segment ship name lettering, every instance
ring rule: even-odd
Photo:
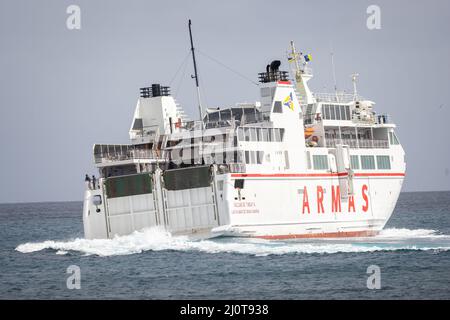
[[[331,185],[331,195],[328,200],[331,200],[331,213],[338,213],[342,212],[341,194],[341,190],[339,186]],[[317,214],[325,213],[326,200],[324,193],[324,188],[321,186],[316,186],[316,192]],[[310,200],[308,192],[307,186],[304,186],[303,191],[303,195],[301,199],[301,210],[302,214],[311,214]],[[365,183],[361,189],[362,204],[360,203],[361,207],[360,207],[363,212],[367,212],[369,208],[369,198],[368,187]],[[348,195],[348,201],[347,212],[356,212],[356,204],[355,195]]]

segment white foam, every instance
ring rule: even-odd
[[[445,238],[450,236],[440,234],[437,230],[427,229],[412,229],[414,230],[403,228],[389,228],[381,231],[375,238]]]
[[[186,237],[176,237],[167,232],[156,228],[152,228],[124,236],[119,236],[112,239],[101,239],[91,240],[79,238],[67,241],[47,241],[35,243],[27,243],[19,245],[16,250],[23,253],[29,253],[49,249],[56,250],[56,254],[65,254],[69,251],[75,251],[90,255],[106,256],[135,254],[146,251],[174,250],[179,251],[197,251],[209,253],[234,253],[254,255],[258,256],[292,254],[301,254],[351,252],[371,252],[385,250],[389,251],[400,250],[432,250],[445,251],[450,250],[450,236],[444,236],[446,241],[435,242],[436,237],[441,238],[435,230],[386,229],[379,236],[356,241],[350,239],[342,240],[298,241],[275,241],[256,239],[241,239],[233,238],[196,241],[190,240]],[[410,238],[418,238],[429,241],[416,243]],[[385,238],[389,240],[384,242]]]

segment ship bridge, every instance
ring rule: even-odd
[[[349,146],[351,148],[389,148],[390,142],[390,136],[395,135],[394,131],[395,125],[391,122],[390,117],[386,114],[377,114],[373,109],[375,103],[355,94],[339,93],[314,93],[315,103],[304,105],[305,114],[304,118],[306,145],[309,147],[324,147],[333,148],[340,144]]]

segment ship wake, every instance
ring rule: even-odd
[[[166,250],[183,251],[194,251],[214,254],[219,253],[233,253],[259,256],[293,254],[329,254],[351,252],[355,253],[364,252],[410,250],[423,251],[432,250],[436,252],[446,251],[450,250],[450,235],[439,234],[437,230],[421,229],[398,229],[394,228],[383,230],[377,237],[364,238],[295,240],[281,241],[241,238],[220,238],[196,241],[182,236],[173,236],[163,230],[156,228],[152,228],[124,236],[118,236],[112,239],[99,239],[91,240],[80,238],[63,241],[55,241],[51,240],[40,242],[21,244],[15,249],[22,253],[30,253],[45,250],[52,250],[59,254],[65,254],[72,252],[88,255],[106,256],[125,255],[140,253],[150,251],[162,251]]]

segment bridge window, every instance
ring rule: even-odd
[[[256,128],[249,128],[250,134],[250,141],[257,141],[256,138],[257,140],[256,133]]]
[[[334,106],[330,106],[330,119],[332,120],[336,119],[335,111]]]
[[[285,150],[284,152],[285,160],[285,169],[289,169],[290,165],[289,164],[289,158],[288,151]]]
[[[265,129],[267,130],[268,134],[268,141],[274,141],[273,134],[273,130],[270,128]]]
[[[250,156],[251,164],[255,164],[256,162],[255,151],[250,151]]]
[[[351,120],[350,107],[351,106],[345,105],[333,105],[325,104],[323,105],[322,106],[322,114],[325,120]]]
[[[283,109],[282,111],[282,106],[281,101],[276,101],[274,102],[273,113],[282,113]]]
[[[280,130],[281,129],[276,128],[275,130],[274,128],[275,134],[275,140],[276,142],[280,142],[281,141]]]
[[[246,164],[249,164],[250,162],[250,153],[249,151],[245,151],[245,160]]]
[[[399,145],[399,142],[394,132],[389,132],[389,136],[390,144],[393,145]]]
[[[269,141],[269,139],[268,132],[266,128],[262,128],[262,141]]]
[[[329,105],[323,105],[324,111],[325,111],[324,113],[325,119],[329,119],[331,118],[330,114],[330,110]]]
[[[284,136],[285,130],[284,128],[280,128],[280,132],[281,140],[282,142],[284,140]]]
[[[341,120],[340,110],[340,106],[338,105],[336,105],[334,106],[335,110],[336,118],[337,120]]]
[[[359,170],[360,169],[359,156],[357,155],[351,155],[350,158],[350,163],[351,169],[355,170]]]
[[[245,141],[250,141],[250,132],[249,128],[244,128],[244,131]]]
[[[380,170],[387,169],[387,170],[391,169],[390,157],[388,156],[383,155],[381,156],[377,156],[377,168]]]
[[[238,130],[238,135],[239,141],[254,141],[277,142],[282,142],[284,138],[285,128],[266,128],[244,127],[239,127]]]
[[[263,151],[258,151],[257,150],[256,155],[257,164],[262,164],[264,153]]]
[[[375,161],[374,156],[362,155],[361,158],[361,165],[362,169],[371,170],[375,169]]]
[[[262,141],[262,137],[261,128],[256,128],[256,133],[257,141]]]
[[[241,127],[239,128],[238,129],[238,136],[240,141],[244,141],[244,139],[243,128]]]
[[[313,155],[313,168],[316,170],[326,170],[329,168],[328,165],[328,159],[327,155]]]
[[[346,107],[349,107],[347,106],[341,105],[340,107],[341,119],[343,120],[347,120],[346,116],[346,112],[345,111]]]

